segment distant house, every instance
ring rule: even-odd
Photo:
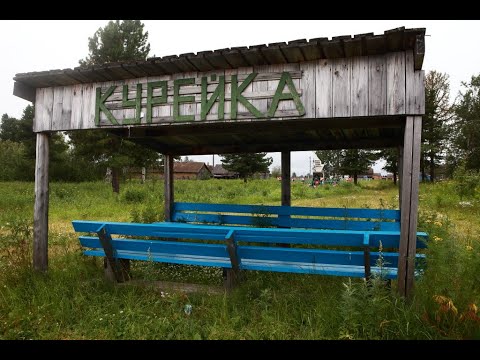
[[[174,162],[173,169],[173,173],[174,179],[208,179],[212,177],[212,173],[208,166],[203,162],[193,162],[189,161],[187,162]]]
[[[225,169],[222,165],[223,164],[217,164],[212,170],[213,176],[214,178],[223,179],[231,179],[238,178],[239,176],[238,172],[233,172]]]

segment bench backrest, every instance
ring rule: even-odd
[[[338,208],[318,208],[287,206],[214,204],[174,202],[172,221],[176,222],[225,225],[245,225],[257,227],[273,227],[319,229],[367,231],[400,231],[400,210],[380,209]]]

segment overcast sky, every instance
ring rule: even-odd
[[[472,75],[480,74],[480,47],[478,41],[480,30],[480,21],[476,20],[448,21],[396,20],[341,21],[337,20],[265,21],[256,20],[246,21],[195,21],[147,20],[143,21],[148,32],[151,51],[150,56],[163,56],[241,46],[246,46],[313,38],[349,35],[372,32],[377,35],[391,29],[403,26],[407,28],[426,28],[426,51],[423,67],[425,71],[434,70],[445,72],[450,76],[451,96],[452,102],[461,88],[461,81],[468,82]],[[2,20],[0,24],[2,50],[0,80],[0,114],[6,113],[14,117],[20,117],[28,102],[12,95],[13,89],[13,77],[17,73],[78,67],[78,60],[88,55],[88,37],[92,36],[97,29],[106,25],[109,20],[27,21],[8,21]],[[309,158],[314,158],[314,152],[292,152],[292,171],[299,175],[309,172]],[[212,156],[191,156],[196,160],[212,162]],[[274,160],[273,166],[280,164],[280,153],[272,153]],[[376,165],[375,170],[380,171],[381,165]],[[215,156],[215,162],[219,163],[219,158]]]

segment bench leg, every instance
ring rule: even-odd
[[[227,291],[231,290],[241,281],[241,277],[240,272],[236,272],[232,269],[228,268],[223,268],[223,274],[224,286]]]
[[[131,277],[130,272],[130,260],[128,259],[116,259],[119,263],[120,271],[120,279],[118,282],[124,282],[128,281]],[[112,282],[117,282],[113,269],[111,267],[105,256],[104,259],[104,265],[105,275],[106,279]]]

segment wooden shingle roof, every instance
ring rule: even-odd
[[[150,58],[144,61],[117,62],[69,69],[22,73],[16,74],[14,78],[19,88],[36,88],[71,85],[83,83],[110,81],[149,76],[154,76],[193,71],[207,71],[252,66],[302,62],[320,59],[326,59],[385,54],[383,53],[410,50],[414,51],[414,64],[415,70],[421,69],[424,56],[424,44],[425,28],[418,28],[406,29],[402,27],[386,31],[381,36],[370,33],[342,36],[336,36],[331,39],[325,38],[304,39],[270,44],[228,48],[201,52]]]

